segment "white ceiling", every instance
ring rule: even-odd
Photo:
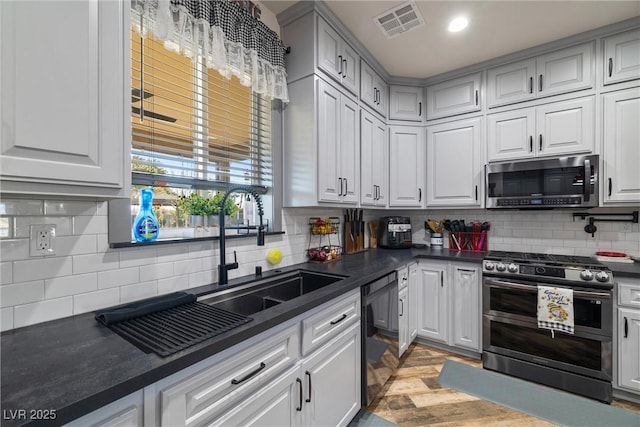
[[[425,78],[562,38],[613,23],[640,16],[640,1],[455,1],[435,1],[415,0],[427,25],[389,40],[379,30],[373,19],[384,12],[406,1],[330,0],[325,2],[329,8],[381,64],[390,75],[400,77]],[[458,15],[466,15],[469,21],[467,29],[459,33],[448,33],[447,28],[449,20]],[[298,1],[262,0],[261,4],[277,15]]]

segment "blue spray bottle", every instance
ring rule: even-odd
[[[152,209],[153,188],[142,188],[140,195],[140,210],[134,221],[133,231],[136,241],[143,242],[156,240],[159,234],[159,223]]]

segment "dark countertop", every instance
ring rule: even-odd
[[[35,421],[39,425],[61,425],[116,400],[305,312],[351,290],[371,282],[416,259],[428,259],[480,263],[485,254],[431,249],[398,250],[378,249],[343,256],[341,260],[325,264],[303,263],[263,273],[265,278],[280,272],[302,269],[348,276],[344,280],[253,315],[253,321],[199,344],[165,358],[145,353],[96,321],[93,312],[4,332],[1,336],[1,357],[2,413],[18,410],[56,410],[56,419],[45,424],[42,420]],[[612,265],[614,274],[640,276],[640,267],[637,263]],[[2,425],[7,427],[25,424],[30,420],[12,420],[3,418]],[[197,294],[209,293],[215,288],[207,286],[188,290]],[[252,278],[242,278],[230,281],[232,286]]]

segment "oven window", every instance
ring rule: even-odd
[[[517,315],[528,317],[533,319],[537,319],[537,293],[518,290],[490,287],[490,309],[495,312],[507,313]],[[574,322],[576,326],[581,326],[599,329],[602,329],[602,309],[603,305],[600,301],[593,299],[574,299]]]
[[[552,338],[550,330],[520,326],[496,321],[490,321],[490,345],[501,348],[528,354],[532,356],[561,362],[601,372],[601,365],[602,345],[600,341],[583,338],[558,332]]]

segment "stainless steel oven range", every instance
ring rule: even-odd
[[[610,270],[600,262],[588,257],[527,253],[490,251],[483,260],[483,368],[492,370],[610,403],[612,395],[613,278]],[[537,315],[538,297],[538,286],[551,286],[573,290],[574,333],[554,332],[538,327]]]

